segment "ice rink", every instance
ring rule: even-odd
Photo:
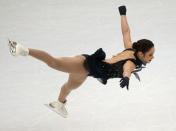
[[[176,131],[176,88],[175,84],[176,76],[176,42],[175,44],[176,36],[176,14],[176,1],[172,0],[135,0],[131,1],[115,0],[52,0],[0,0],[0,82],[0,131]],[[71,92],[68,98],[67,110],[69,114],[68,118],[63,118],[45,107],[44,104],[57,99],[61,86],[68,80],[68,74],[51,69],[44,63],[31,57],[14,57],[10,55],[7,44],[9,38],[23,44],[27,47],[44,50],[57,57],[66,56],[73,56],[85,53],[90,54],[100,47],[106,52],[106,58],[108,58],[124,49],[120,24],[120,16],[117,7],[123,4],[127,5],[127,16],[133,42],[143,38],[151,39],[155,45],[155,52],[153,61],[144,69],[139,73],[141,79],[141,83],[132,75],[130,80],[129,91],[120,88],[119,83],[120,78],[109,79],[107,85],[102,84],[94,78],[90,77],[77,89]]]

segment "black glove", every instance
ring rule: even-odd
[[[127,90],[128,90],[129,82],[129,78],[127,77],[123,77],[120,81],[120,87],[123,88],[126,86],[127,86]]]
[[[120,6],[118,7],[120,15],[126,15],[126,6],[124,5],[122,6]]]

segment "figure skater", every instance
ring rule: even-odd
[[[29,55],[37,59],[42,61],[52,68],[64,72],[69,73],[68,81],[63,84],[60,90],[60,93],[57,101],[50,102],[49,105],[58,112],[64,117],[67,117],[68,113],[65,107],[67,100],[66,98],[72,90],[77,89],[85,81],[88,76],[94,77],[103,84],[107,84],[107,80],[111,78],[120,78],[120,87],[124,88],[125,87],[128,89],[130,77],[132,73],[140,80],[137,72],[144,68],[146,64],[151,62],[154,57],[153,55],[155,50],[153,42],[147,39],[141,39],[136,42],[132,43],[130,33],[130,29],[127,21],[126,12],[126,6],[123,5],[118,7],[119,12],[121,17],[121,26],[123,38],[124,45],[125,49],[123,51],[112,56],[113,57],[105,60],[106,55],[102,48],[97,49],[94,53],[90,54],[84,54],[76,55],[72,57],[61,57],[57,58],[51,55],[44,51],[36,49],[27,48],[20,44],[14,41],[9,41],[9,46],[11,54],[15,56],[27,56]]]

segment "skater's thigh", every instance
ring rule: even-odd
[[[85,57],[81,55],[75,55],[77,56],[69,57],[60,57],[56,58],[58,67],[58,69],[64,72],[71,73],[86,74],[88,74],[88,71],[84,68],[83,63],[85,59]]]
[[[86,79],[88,76],[84,74],[78,74],[70,73],[69,76],[67,83],[67,87],[71,89],[75,89],[79,87]]]

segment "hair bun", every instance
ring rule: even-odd
[[[137,41],[136,43],[135,41],[132,46],[133,49],[137,49],[138,45]]]
[[[154,47],[154,46],[153,42],[147,39],[141,39],[137,41],[132,44],[132,48],[136,50],[137,52],[140,51],[144,53],[145,53],[150,49],[153,47]]]

